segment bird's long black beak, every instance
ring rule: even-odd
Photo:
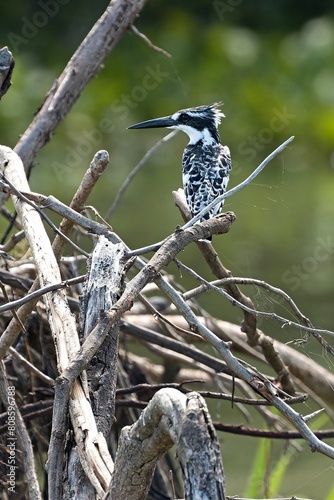
[[[154,119],[138,123],[127,128],[130,129],[154,128],[171,127],[176,126],[177,122],[171,117],[161,117],[163,118]]]

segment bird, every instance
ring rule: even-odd
[[[220,143],[221,139],[218,130],[221,120],[225,116],[220,109],[222,102],[216,102],[209,105],[204,105],[180,110],[171,115],[138,123],[127,128],[130,129],[157,128],[162,127],[181,130],[189,136],[189,142],[184,150],[182,161],[182,178],[185,195],[192,217],[197,215],[214,200],[226,191],[232,164],[229,148]],[[218,214],[224,204],[224,200],[218,203],[203,216],[200,221],[208,220]]]

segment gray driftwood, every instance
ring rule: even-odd
[[[88,266],[89,272],[84,294],[81,303],[81,328],[84,340],[98,322],[102,312],[107,311],[117,302],[123,289],[124,271],[126,261],[125,248],[122,243],[114,244],[105,236],[100,236],[91,258]],[[117,365],[119,324],[115,323],[111,328],[102,345],[93,358],[87,369],[87,374],[91,403],[96,419],[98,429],[107,439],[113,422],[115,410],[115,397],[117,374]]]
[[[83,296],[81,301],[80,324],[83,340],[94,328],[100,319],[101,314],[110,309],[120,296],[123,286],[125,259],[124,245],[120,243],[114,245],[106,236],[100,236],[88,264],[88,276]],[[118,322],[111,327],[103,343],[89,364],[86,371],[81,374],[82,383],[86,389],[86,395],[90,402],[95,418],[98,431],[108,438],[114,418],[115,408],[115,397],[117,374],[118,339],[119,331]],[[71,498],[72,492],[77,491],[76,498],[95,499],[96,495],[94,488],[82,467],[82,462],[85,458],[78,447],[72,443],[71,449],[68,454],[67,471],[67,478],[64,484],[64,498]]]
[[[106,499],[111,500],[121,498],[125,500],[142,500],[146,498],[157,461],[174,445],[176,444],[184,479],[185,491],[185,498],[193,500],[225,500],[224,480],[219,443],[203,398],[198,394],[193,392],[186,395],[175,389],[169,388],[157,392],[141,415],[137,422],[131,426],[124,427],[122,431],[115,461],[115,468],[110,490]]]

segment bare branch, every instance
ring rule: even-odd
[[[193,346],[184,343],[174,339],[171,339],[159,333],[144,327],[127,321],[123,321],[121,328],[139,339],[143,341],[152,343],[171,350],[171,351],[179,353],[189,357],[197,362],[212,368],[217,373],[224,373],[231,374],[224,363],[220,360],[200,350]]]
[[[245,328],[246,333],[251,341],[250,344],[253,346],[257,344],[261,346],[262,349],[267,361],[273,368],[276,372],[282,383],[283,390],[287,392],[291,395],[294,395],[295,389],[288,370],[279,354],[274,347],[272,339],[261,332],[257,329],[254,333],[249,331]],[[238,288],[234,285],[235,288],[231,287],[231,290],[234,296],[232,296],[228,293],[220,288],[210,284],[191,269],[183,264],[179,263],[179,265],[186,269],[188,272],[198,280],[213,289],[217,291],[229,300],[230,300],[233,305],[237,305],[251,315],[251,320],[253,315],[256,317],[259,315],[264,316],[271,313],[263,313],[255,310],[251,301],[241,293]],[[212,245],[209,245],[207,251],[211,253]],[[247,303],[247,302],[251,304],[251,308]],[[238,299],[235,298],[236,295]]]
[[[145,0],[138,0],[134,2],[129,0],[112,0],[101,17],[96,23],[71,58],[60,77],[55,81],[44,102],[29,127],[20,139],[15,148],[16,153],[20,156],[26,169],[27,169],[40,149],[49,141],[55,129],[71,109],[83,90],[102,68],[102,63],[118,42],[126,30],[132,23],[145,4]]]
[[[9,351],[12,355],[14,357],[24,365],[26,369],[35,375],[41,380],[53,387],[54,385],[54,379],[51,378],[43,373],[35,366],[31,363],[15,349],[12,347],[10,347]]]
[[[231,353],[229,344],[222,341],[217,337],[204,325],[199,322],[196,316],[190,308],[173,288],[173,287],[159,277],[154,280],[184,316],[193,331],[202,335],[204,339],[216,348],[223,358],[227,365],[234,374],[244,380],[257,392],[261,393],[264,398],[269,400],[290,422],[302,435],[313,451],[317,451],[331,458],[334,458],[334,448],[320,441],[310,429],[303,420],[302,416],[291,408],[281,399],[276,394],[277,389],[268,380],[253,374],[238,361]]]
[[[252,278],[234,277],[230,277],[209,282],[210,285],[219,286],[225,286],[226,284],[253,285],[261,287],[269,291],[281,296],[288,303],[292,310],[295,315],[304,323],[309,322],[308,318],[305,317],[292,299],[288,294],[281,289],[273,286],[266,282],[262,280]],[[188,291],[183,294],[183,297],[187,300],[196,296],[203,292],[207,291],[211,287],[204,283],[198,287]]]
[[[124,268],[127,261],[125,253],[125,246],[121,243],[113,244],[104,236],[100,236],[88,264],[88,275],[83,294],[81,298],[80,327],[84,340],[100,319],[101,312],[111,309],[123,291],[124,283]],[[115,394],[117,382],[117,366],[119,331],[119,323],[115,323],[111,327],[104,341],[95,356],[94,363],[90,363],[87,368],[87,378],[89,386],[90,398],[98,429],[108,439],[112,425],[115,419]]]
[[[130,427],[124,427],[122,430],[115,460],[115,473],[107,499],[139,500],[146,498],[156,464],[158,459],[172,447],[177,440],[178,430],[186,409],[186,396],[175,389],[162,389],[153,397],[137,422]]]
[[[213,422],[214,425],[217,431],[227,432],[228,433],[252,436],[257,437],[261,437],[269,439],[282,439],[286,440],[293,439],[303,439],[303,436],[299,433],[295,431],[285,430],[278,431],[258,429],[250,428],[243,425],[230,425],[224,424],[220,422]],[[334,432],[333,428],[328,430],[323,430],[315,431],[314,433],[319,439],[332,438],[334,437]]]
[[[132,31],[147,44],[150,48],[160,53],[169,58],[173,57],[172,56],[172,55],[163,49],[153,44],[149,38],[138,30],[133,24],[131,27],[131,29]]]
[[[86,276],[84,275],[74,278],[50,285],[45,286],[40,288],[34,292],[29,293],[25,296],[21,298],[7,303],[0,307],[0,312],[2,312],[13,309],[22,305],[32,300],[34,300],[49,292],[69,287],[69,286],[84,282]]]
[[[21,451],[23,455],[23,461],[24,469],[27,480],[29,498],[32,500],[40,500],[42,499],[34,464],[34,454],[31,441],[25,424],[15,400],[15,394],[10,394],[9,391],[4,363],[0,360],[0,397],[5,407],[10,406],[15,413],[14,427],[17,429],[18,439],[21,445]],[[8,443],[11,442],[16,443],[16,436],[14,435],[12,440],[7,439]]]
[[[11,192],[11,194],[14,194],[23,201],[35,209],[39,214],[47,223],[53,230],[57,235],[65,239],[67,243],[68,243],[81,254],[88,256],[90,255],[73,242],[64,234],[60,231],[47,215],[32,201],[20,191],[11,183],[9,179],[6,178],[4,174],[0,173],[0,176],[9,187],[8,192]],[[6,185],[2,185],[3,188],[6,188]]]
[[[85,448],[87,452],[86,461],[83,466],[87,465],[85,471],[95,485],[99,484],[99,489],[105,490],[110,481],[113,465],[110,456],[104,453],[103,436],[98,433],[95,420],[83,390],[81,383],[77,380],[73,384],[70,408],[73,425],[76,432],[77,445],[80,452]],[[13,197],[14,204],[21,221],[32,252],[40,285],[58,284],[61,280],[60,271],[49,240],[39,216],[35,210],[19,198]],[[75,320],[69,309],[65,295],[62,290],[57,290],[52,293],[43,294],[48,320],[56,348],[58,367],[60,372],[64,372],[70,361],[74,358],[80,347]],[[21,160],[10,148],[1,147],[0,168],[6,170],[6,176],[18,191],[29,192],[29,187]],[[51,463],[49,476],[50,486],[56,493],[54,498],[59,498],[62,487],[62,483],[55,484],[55,479],[59,480],[59,476],[55,472],[52,462],[61,459],[53,454],[50,459]],[[84,433],[80,430],[84,421]],[[62,422],[66,421],[62,415]],[[96,445],[90,446],[95,441]],[[67,394],[69,397],[69,385]],[[57,463],[62,469],[61,463]]]
[[[179,233],[173,234],[168,240],[156,253],[147,264],[142,261],[136,260],[136,264],[141,270],[126,286],[123,294],[113,307],[106,314],[101,314],[101,318],[98,324],[89,334],[80,349],[76,357],[69,365],[66,371],[66,375],[67,379],[71,380],[75,379],[90,360],[104,340],[111,325],[119,321],[124,313],[132,307],[133,302],[148,282],[156,279],[163,267],[172,261],[177,254],[191,242],[200,239],[204,239],[213,232],[217,232],[221,234],[228,232],[235,218],[234,214],[229,212],[219,219],[207,221]]]
[[[291,374],[298,379],[298,384],[302,383],[302,390],[309,393],[315,393],[322,401],[318,400],[319,406],[323,406],[324,402],[333,409],[334,405],[333,395],[334,379],[334,374],[317,363],[301,352],[297,351],[285,343],[275,340],[274,343],[275,348],[279,353],[285,364],[289,366]],[[208,326],[216,336],[223,340],[232,344],[234,353],[242,353],[252,357],[257,360],[264,359],[259,353],[260,347],[252,348],[247,344],[247,337],[245,333],[240,330],[240,326],[215,318],[197,316],[198,321]],[[133,317],[129,315],[126,318],[127,322],[133,322],[137,328],[145,328],[156,332],[160,330],[160,325],[151,315],[145,314],[140,314]],[[171,318],[174,323],[181,328],[185,329],[188,325],[182,315],[172,314]],[[155,342],[153,339],[148,342]],[[323,383],[325,379],[327,383]]]
[[[177,133],[178,131],[175,130],[169,134],[159,141],[150,149],[147,152],[137,165],[133,169],[127,177],[124,182],[120,189],[119,189],[115,199],[112,205],[109,209],[105,217],[106,220],[109,220],[110,217],[119,204],[126,190],[135,176],[141,169],[145,164],[149,158],[153,155],[155,151],[159,149],[161,145],[173,138]],[[131,28],[134,29],[134,27]]]
[[[4,245],[0,245],[0,251],[5,252],[10,252],[16,245],[18,243],[25,237],[24,233],[25,232],[21,230],[17,233],[12,235],[8,241]]]
[[[249,184],[250,184],[265,167],[276,155],[283,151],[288,144],[295,138],[292,136],[277,148],[269,155],[263,161],[245,180],[238,185],[221,195],[208,205],[198,214],[194,217],[182,227],[183,230],[190,227],[201,219],[207,212],[227,198],[232,196]]]
[[[203,278],[190,268],[177,259],[174,259],[179,267],[185,270],[199,281],[203,283],[203,291],[210,289],[215,290],[229,300],[233,305],[237,305],[242,309],[250,313],[276,320],[283,323],[282,327],[287,326],[294,326],[299,329],[312,333],[312,332],[323,333],[334,336],[334,332],[328,330],[318,329],[304,325],[281,316],[275,313],[256,310],[240,302],[216,285],[232,283],[247,284],[256,284],[276,293],[284,297],[298,317],[307,322],[308,320],[300,311],[290,297],[285,292],[262,281],[253,279],[237,278],[231,278],[209,282]],[[194,290],[190,292],[190,297],[188,297],[188,292],[182,295],[185,300],[193,296]],[[327,350],[332,354],[334,354],[334,349],[328,344]]]

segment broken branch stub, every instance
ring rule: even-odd
[[[81,303],[80,322],[84,340],[95,327],[100,319],[102,311],[108,311],[117,301],[122,293],[124,280],[126,259],[125,252],[125,247],[123,243],[114,244],[106,236],[100,236],[88,264],[88,278]],[[107,439],[114,419],[115,409],[115,396],[117,376],[117,363],[119,328],[118,320],[110,328],[104,341],[87,368],[87,375],[91,402],[98,429]]]

